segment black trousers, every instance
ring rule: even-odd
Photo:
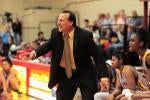
[[[72,79],[68,79],[65,73],[65,70],[63,70],[64,75],[61,80],[57,88],[56,95],[57,100],[73,100],[74,97],[77,90],[77,87],[79,87],[81,92],[82,98],[82,100],[94,100],[94,98],[95,90],[93,90],[90,88],[84,85],[80,82],[80,79],[78,75],[78,72],[74,72],[72,77],[70,78]]]

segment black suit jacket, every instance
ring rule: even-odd
[[[108,74],[102,54],[99,50],[97,46],[94,42],[93,40],[93,36],[91,32],[84,30],[78,27],[75,27],[74,34],[73,51],[76,68],[80,78],[79,78],[82,83],[91,88],[97,88],[97,75],[100,77],[108,77]],[[50,80],[48,85],[50,89],[51,88],[56,85],[60,81],[62,76],[63,76],[61,72],[60,63],[63,52],[64,47],[64,43],[62,35],[61,31],[60,33],[57,28],[56,28],[52,30],[52,33],[50,38],[47,43],[46,43],[39,48],[35,50],[38,57],[48,52],[48,51],[52,51],[51,65],[50,70]],[[91,57],[94,59],[95,64],[93,64]]]

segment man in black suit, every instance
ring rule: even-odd
[[[72,100],[78,87],[80,88],[82,97],[82,100],[94,100],[94,93],[96,93],[98,89],[97,84],[97,80],[99,80],[106,86],[107,86],[108,80],[108,74],[107,69],[105,66],[105,62],[102,55],[93,40],[93,36],[91,32],[87,31],[76,26],[76,20],[75,16],[72,12],[68,11],[64,11],[59,15],[57,23],[58,27],[52,30],[51,38],[47,42],[37,49],[30,53],[30,59],[34,59],[48,52],[48,51],[52,51],[51,65],[50,72],[50,80],[48,86],[50,88],[54,87],[57,83],[58,85],[56,95],[57,100]],[[66,60],[64,52],[65,45],[64,47],[64,37],[66,34],[69,35],[70,54],[68,53],[70,55],[71,65],[71,75],[69,78],[67,74],[65,70],[67,65],[65,64]]]

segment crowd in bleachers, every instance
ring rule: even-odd
[[[3,56],[13,58],[22,59],[23,61],[24,57],[20,57],[19,55],[26,52],[29,52],[43,44],[43,43],[47,41],[44,36],[44,33],[40,31],[37,34],[37,38],[30,43],[27,42],[22,40],[22,22],[17,18],[12,18],[11,15],[12,17],[11,13],[7,13],[1,17],[0,30],[0,55]],[[50,63],[50,59],[51,58],[47,57],[51,55],[51,53],[49,53],[44,56],[38,58],[37,61],[39,62]]]
[[[7,56],[7,57],[11,56],[10,51],[13,51],[11,52],[16,51],[14,50],[19,48],[16,46],[19,46],[21,42],[22,29],[21,24],[21,23],[18,18],[16,18],[12,19],[11,17],[11,13],[6,12],[5,15],[1,16],[0,29],[0,38],[1,46],[1,50],[0,54],[3,56]]]
[[[106,54],[110,57],[114,50],[115,51],[117,49],[123,49],[125,44],[123,43],[127,42],[126,43],[128,42],[131,35],[132,34],[139,28],[143,27],[144,22],[144,18],[138,15],[137,11],[135,10],[132,11],[130,17],[126,15],[125,10],[122,9],[115,14],[114,13],[113,19],[110,15],[110,13],[100,13],[97,18],[92,25],[88,24],[90,23],[88,19],[86,19],[84,20],[85,26],[82,28],[89,30],[93,32],[94,39],[96,43],[102,46]]]

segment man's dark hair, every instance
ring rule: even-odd
[[[74,13],[68,10],[66,10],[61,13],[68,13],[69,15],[69,21],[72,21],[73,22],[73,26],[76,26],[76,18]]]

